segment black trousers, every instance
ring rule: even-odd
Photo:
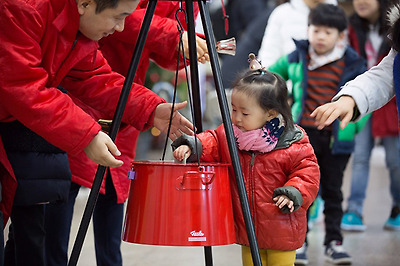
[[[332,154],[331,143],[331,132],[327,130],[321,130],[305,128],[310,140],[310,142],[314,149],[320,169],[321,176],[320,183],[320,194],[325,203],[324,204],[325,228],[326,232],[324,241],[324,245],[329,244],[332,240],[343,241],[340,225],[343,214],[342,203],[343,200],[342,187],[344,171],[349,160],[351,154]]]
[[[45,205],[41,204],[36,205],[22,206],[15,206],[14,204],[11,214],[11,221],[8,239],[5,248],[5,253],[4,266],[41,266],[45,265],[45,248],[44,243],[45,239],[44,220]]]

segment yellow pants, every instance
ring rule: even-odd
[[[290,251],[286,251],[266,249],[261,249],[259,250],[260,254],[262,263],[263,266],[293,266],[295,260],[296,250]],[[253,262],[250,248],[246,246],[242,246],[242,258],[243,266],[254,266]]]

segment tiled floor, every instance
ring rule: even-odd
[[[371,175],[365,207],[364,219],[368,227],[364,233],[344,233],[344,245],[346,249],[352,256],[354,261],[353,265],[360,266],[385,266],[400,265],[400,231],[392,232],[383,230],[383,224],[390,214],[391,204],[388,187],[388,173],[384,165],[384,152],[382,148],[378,147],[373,150],[371,169]],[[149,265],[172,266],[196,266],[205,265],[203,247],[172,247],[141,245],[122,242],[122,249],[124,265],[129,266],[145,266]],[[314,227],[309,235],[309,265],[322,266],[331,264],[324,262],[322,243],[324,234],[323,222],[319,221]],[[213,264],[217,266],[241,266],[240,246],[235,245],[212,247]],[[89,231],[86,238],[78,264],[84,266],[95,265],[93,237],[92,231]],[[71,242],[74,240],[86,199],[84,194],[77,202],[73,225]],[[349,192],[350,169],[346,169],[344,192],[346,199]]]
[[[368,188],[368,194],[365,204],[364,218],[368,228],[364,233],[344,233],[345,238],[344,243],[345,248],[352,256],[354,261],[353,265],[360,266],[385,266],[400,265],[400,231],[392,232],[383,230],[383,225],[390,212],[391,204],[388,187],[388,173],[384,165],[384,153],[381,147],[373,149],[370,184]],[[173,247],[141,245],[123,242],[122,247],[124,266],[145,266],[149,265],[156,266],[196,266],[205,265],[205,257],[203,247]],[[319,221],[313,228],[309,235],[310,248],[308,253],[310,265],[320,266],[331,265],[324,261],[322,244],[324,233],[323,221]],[[241,266],[241,260],[240,247],[236,245],[212,247],[213,264],[217,266]],[[92,229],[90,226],[77,264],[81,266],[90,266],[95,265],[94,246]],[[73,222],[70,246],[72,248],[88,195],[87,190],[78,195]],[[350,169],[346,169],[344,192],[346,199],[349,192]]]

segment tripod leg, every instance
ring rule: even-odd
[[[200,12],[206,38],[208,50],[210,57],[210,61],[216,88],[218,98],[227,138],[228,143],[238,188],[239,195],[248,236],[254,265],[260,266],[262,265],[251,214],[243,178],[243,174],[241,168],[233,132],[231,118],[230,120],[229,110],[225,93],[223,86],[221,72],[218,60],[217,52],[215,46],[215,40],[207,7],[205,1],[201,0],[199,3]]]
[[[190,72],[193,102],[194,116],[195,121],[193,121],[196,127],[198,133],[203,131],[202,127],[201,104],[199,76],[197,56],[195,26],[193,0],[185,0],[185,3],[187,15],[187,28],[189,48],[190,66]]]

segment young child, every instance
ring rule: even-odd
[[[289,105],[286,83],[280,76],[262,69],[256,69],[247,72],[238,78],[233,87],[232,96],[232,122],[237,144],[244,181],[246,186],[256,234],[263,265],[293,265],[295,258],[295,250],[303,244],[306,233],[306,211],[317,195],[319,182],[319,170],[313,150],[304,131],[293,123]],[[204,132],[197,135],[200,156],[202,161],[215,162],[230,162],[230,156],[224,126],[220,125],[217,129]],[[243,265],[253,265],[236,183],[232,169],[230,169],[232,196],[235,220],[236,236],[237,243],[243,245],[242,250]],[[175,158],[180,161],[186,157],[190,160],[197,160],[194,137],[183,135],[172,144]]]
[[[73,96],[88,105],[103,112],[105,119],[112,119],[125,78],[113,72],[100,52],[96,41],[116,31],[122,31],[124,27],[124,20],[137,6],[138,0],[66,0],[62,1],[56,0],[35,1],[5,0],[0,3],[0,90],[0,159],[2,190],[1,208],[4,214],[9,215],[12,205],[10,230],[11,240],[7,244],[6,261],[11,265],[37,265],[45,265],[44,254],[44,207],[47,202],[64,201],[68,198],[70,174],[66,152],[75,155],[84,150],[87,156],[96,163],[113,167],[121,166],[123,162],[113,157],[121,154],[107,134],[100,131],[100,125],[72,101],[69,95]],[[153,125],[164,131],[168,128],[171,104],[167,104],[161,98],[142,86],[133,84],[123,119],[124,123],[131,125],[140,130],[144,130]],[[191,123],[176,112],[173,123],[173,133],[180,135],[178,128],[190,134]],[[181,108],[186,104],[179,104],[175,111]],[[68,90],[57,89],[59,85]]]
[[[386,57],[376,66],[346,84],[342,89],[333,99],[333,103],[328,103],[319,107],[311,114],[315,119],[315,124],[320,130],[329,125],[339,118],[341,119],[340,126],[342,128],[346,127],[350,121],[355,120],[364,115],[380,108],[392,99],[396,94],[397,107],[399,113],[400,101],[400,82],[399,78],[400,70],[400,58],[398,54],[400,50],[400,4],[393,5],[388,13],[388,18],[390,25],[390,36],[392,43],[392,49]],[[395,226],[400,224],[400,207],[393,206],[390,216],[387,222],[391,224],[393,229],[400,230],[400,226]]]
[[[365,61],[349,46],[344,45],[345,33],[347,26],[347,18],[345,12],[338,6],[327,4],[320,4],[310,12],[308,34],[309,40],[295,41],[297,47],[295,51],[282,57],[268,69],[279,74],[286,80],[291,80],[293,84],[293,90],[292,95],[293,99],[292,112],[294,121],[304,128],[308,135],[317,157],[321,173],[320,195],[324,201],[325,227],[326,233],[324,243],[326,247],[325,254],[328,260],[334,263],[351,263],[351,258],[343,249],[342,245],[343,239],[340,224],[343,213],[341,204],[343,197],[341,189],[344,171],[351,153],[354,148],[354,135],[362,125],[362,120],[359,125],[353,124],[343,130],[339,130],[336,124],[322,131],[318,130],[314,124],[314,119],[309,115],[316,107],[330,101],[344,83],[362,73],[366,70]],[[304,265],[308,263],[306,253],[307,241],[297,253],[296,258],[296,264]]]
[[[385,150],[385,159],[390,179],[390,191],[393,209],[400,206],[400,172],[399,133],[399,126],[391,121],[398,121],[397,113],[396,100],[392,99],[388,104],[373,113],[362,131],[358,133],[355,139],[355,146],[352,163],[352,171],[350,195],[348,199],[346,212],[343,216],[341,223],[342,230],[359,231],[363,231],[367,228],[363,220],[363,207],[369,179],[370,159],[376,137],[380,138],[380,141]],[[353,0],[354,13],[349,20],[349,37],[350,45],[357,51],[359,55],[367,59],[368,69],[381,61],[383,57],[387,55],[390,50],[390,42],[387,36],[388,24],[386,17],[389,1],[385,0]],[[389,218],[386,222],[384,228],[389,229],[396,229],[396,224],[393,224]],[[400,228],[400,219],[397,225]]]

